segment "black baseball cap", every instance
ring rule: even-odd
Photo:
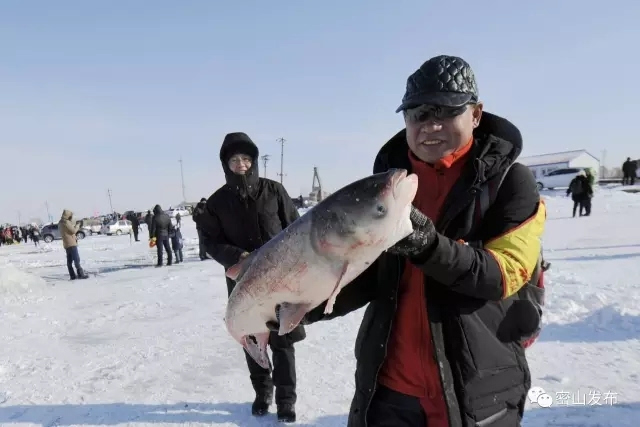
[[[445,55],[441,55],[429,59],[407,79],[406,91],[401,104],[396,111],[396,113],[425,104],[444,107],[460,107],[466,104],[478,101],[478,92],[474,74],[470,65],[460,57]]]

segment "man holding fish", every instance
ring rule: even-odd
[[[354,395],[348,419],[349,427],[519,427],[531,378],[522,339],[539,325],[540,315],[526,293],[540,272],[541,239],[547,214],[530,170],[516,161],[524,144],[519,130],[506,119],[483,111],[472,68],[460,57],[442,55],[427,60],[407,81],[406,93],[397,111],[403,114],[405,127],[383,146],[374,162],[374,176],[349,185],[332,195],[250,257],[226,273],[240,283],[228,303],[226,322],[230,332],[258,362],[265,365],[266,327],[283,334],[297,325],[340,317],[367,305],[355,345],[357,362]],[[271,258],[274,253],[283,264],[281,271]]]

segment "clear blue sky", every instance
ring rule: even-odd
[[[110,1],[16,1],[0,3],[0,145],[2,149],[0,222],[37,217],[46,218],[45,200],[56,220],[64,207],[83,215],[110,210],[106,189],[111,188],[116,211],[148,209],[158,202],[165,208],[182,200],[178,158],[184,159],[187,196],[191,201],[210,194],[224,182],[218,155],[221,141],[227,132],[245,131],[256,141],[262,153],[271,154],[267,176],[276,180],[280,165],[279,137],[285,137],[285,185],[292,196],[310,191],[313,165],[318,166],[324,186],[331,191],[370,172],[378,148],[403,125],[401,115],[394,113],[403,95],[406,77],[430,57],[444,53],[462,56],[473,66],[486,110],[508,117],[521,129],[525,139],[525,155],[584,148],[598,157],[607,149],[606,165],[617,166],[628,156],[640,159],[640,145],[637,134],[639,86],[640,2],[531,1],[332,1]]]

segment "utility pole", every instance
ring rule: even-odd
[[[605,162],[606,158],[607,150],[603,150],[602,152],[600,166],[600,177],[604,179],[608,177],[604,176],[606,175],[606,169]]]
[[[284,145],[286,141],[284,138],[280,138],[276,140],[281,143],[281,159],[280,178],[280,182],[282,185],[283,181],[284,171],[283,165],[284,153]]]
[[[268,154],[264,154],[266,155],[261,156],[262,161],[263,160],[264,176],[266,179],[267,175],[267,164],[269,160],[270,155]]]
[[[113,214],[114,212],[112,204],[112,197],[111,199],[112,193],[110,189],[108,189],[108,194],[110,206],[110,213]]]
[[[185,184],[183,170],[183,161],[181,157],[180,157],[179,161],[180,165],[181,175],[182,187],[183,203],[185,203],[187,202],[186,195]]]
[[[45,201],[45,204],[47,212],[47,217],[48,221],[52,221],[52,219],[49,208],[48,201]]]

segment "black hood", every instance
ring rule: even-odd
[[[517,127],[506,119],[491,113],[483,112],[480,124],[473,132],[474,140],[473,157],[477,158],[481,169],[479,171],[482,180],[491,178],[499,174],[508,166],[515,162],[524,147],[521,134]],[[406,127],[391,138],[381,149],[378,158],[387,157],[396,159],[389,164],[406,163],[406,155],[408,148],[406,137]],[[402,145],[406,149],[399,149]]]
[[[487,180],[499,174],[510,165],[514,163],[521,153],[523,148],[523,143],[522,136],[518,128],[508,120],[499,116],[487,112],[483,112],[479,126],[474,130],[474,134],[477,156],[481,163],[486,174]]]
[[[240,194],[254,196],[257,190],[257,186],[259,179],[259,170],[258,166],[259,158],[259,151],[257,146],[246,133],[240,132],[226,134],[220,150],[220,158],[225,176],[227,185]],[[228,166],[228,159],[236,154],[244,154],[249,155],[252,159],[252,165],[245,175],[238,175],[232,172]]]
[[[156,204],[153,210],[153,212],[156,216],[157,215],[163,212],[163,211],[160,205],[158,204],[157,206]]]

